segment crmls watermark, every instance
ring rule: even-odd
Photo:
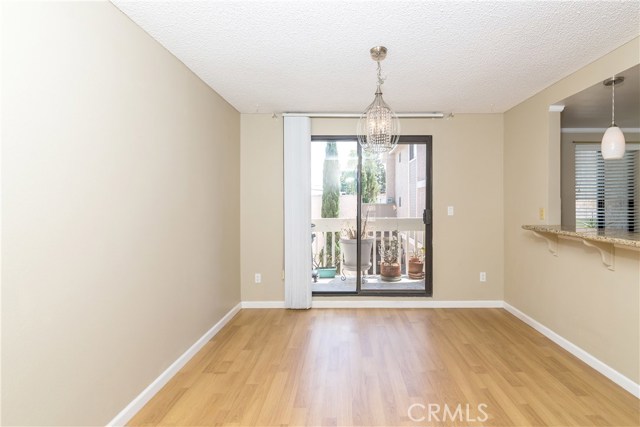
[[[490,418],[486,410],[489,406],[483,402],[479,404],[473,409],[470,404],[451,406],[447,404],[442,405],[435,403],[431,403],[426,405],[419,403],[415,403],[409,407],[407,413],[409,418],[415,422],[432,422],[449,421],[472,422],[485,422]]]

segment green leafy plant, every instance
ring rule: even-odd
[[[375,203],[380,192],[380,184],[378,180],[378,170],[375,159],[371,158],[365,158],[362,173],[362,203]]]

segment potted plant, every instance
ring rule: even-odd
[[[424,278],[424,247],[418,247],[413,251],[412,255],[409,259],[409,270],[408,272],[409,278],[418,280]]]
[[[318,278],[335,278],[337,269],[337,266],[333,265],[326,265],[319,261],[323,258],[322,251],[315,254],[312,259],[313,262],[312,277],[315,283]],[[326,263],[331,263],[332,257],[329,255],[326,259]]]
[[[400,246],[397,235],[396,233],[389,239],[384,239],[379,246],[379,250],[381,255],[380,270],[380,276],[383,281],[393,282],[401,280],[401,265],[399,261],[399,254]]]
[[[357,271],[358,265],[363,272],[371,269],[371,256],[373,245],[375,239],[368,236],[367,224],[368,222],[368,213],[362,224],[360,237],[361,245],[360,263],[357,262],[357,231],[354,226],[348,225],[342,228],[340,242],[341,250],[344,257],[342,265],[343,270],[352,271]],[[343,281],[347,278],[343,273]]]
[[[319,267],[316,269],[318,274],[318,278],[335,278],[337,269],[338,268],[334,266],[330,266],[328,267]]]

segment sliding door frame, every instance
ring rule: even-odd
[[[425,191],[424,240],[425,254],[424,258],[425,266],[424,290],[383,290],[369,291],[361,289],[362,273],[359,262],[357,263],[356,292],[313,292],[313,296],[379,296],[402,297],[433,297],[433,245],[432,241],[433,235],[432,194],[432,135],[413,136],[400,136],[398,145],[408,145],[412,144],[425,145],[426,152]],[[357,144],[358,161],[357,166],[357,194],[356,227],[358,237],[357,254],[357,260],[361,259],[361,246],[360,242],[362,211],[361,177],[362,167],[362,150],[360,144]],[[357,135],[311,135],[311,141],[357,141]]]

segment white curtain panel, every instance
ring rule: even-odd
[[[311,276],[312,262],[311,243],[310,148],[311,136],[310,117],[288,117],[284,116],[284,224],[285,238],[284,242],[285,284],[285,307],[293,309],[307,309],[311,307],[312,299]]]

